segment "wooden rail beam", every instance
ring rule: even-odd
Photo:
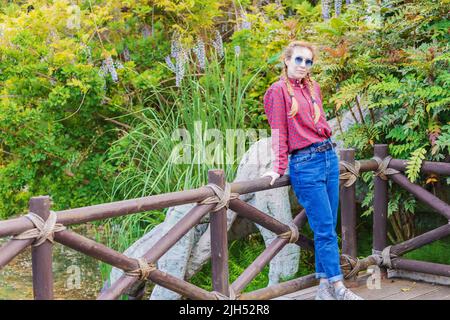
[[[407,270],[410,271],[426,273],[441,276],[450,277],[450,265],[414,260],[410,259],[396,258],[391,260],[392,267],[395,269]]]
[[[15,239],[9,241],[3,245],[0,249],[0,270],[1,270],[13,259],[30,245],[35,240],[33,239]]]
[[[450,224],[447,224],[427,232],[398,244],[392,245],[390,250],[392,254],[399,256],[416,249],[421,247],[425,245],[450,235]]]
[[[290,231],[290,228],[276,219],[245,202],[239,199],[234,199],[230,201],[229,208],[234,211],[239,215],[250,220],[275,233],[275,234],[279,234]],[[308,250],[313,251],[314,249],[314,242],[303,235],[299,233],[299,238],[296,244]]]
[[[198,205],[193,208],[176,224],[147,251],[144,255],[144,257],[148,263],[154,263],[164,254],[192,228],[197,225],[200,221],[209,211],[215,207],[215,204],[206,204],[204,205]],[[124,274],[109,288],[104,291],[100,294],[99,299],[117,299],[133,285],[139,280],[134,277],[131,277]]]
[[[390,178],[396,183],[415,196],[419,200],[426,204],[430,207],[435,210],[446,218],[450,221],[450,205],[446,203],[431,193],[420,186],[410,182],[408,178],[398,172],[397,174],[389,175]]]
[[[109,264],[117,268],[127,271],[135,270],[139,267],[136,259],[130,258],[114,250],[83,236],[68,230],[64,230],[55,234],[55,240],[60,243],[75,250],[83,253],[89,256]],[[176,292],[186,297],[193,299],[206,300],[204,299],[215,300],[215,295],[207,291],[159,270],[153,270],[147,278],[157,284]],[[101,295],[99,299],[104,299],[110,297],[107,295]],[[137,281],[141,281],[138,278],[130,276],[126,276]]]
[[[265,288],[260,289],[247,293],[243,293],[239,296],[238,300],[267,300],[298,291],[307,288],[311,287],[318,284],[319,280],[315,278],[314,273],[309,275],[305,276],[292,280],[273,285]]]
[[[232,284],[231,286],[233,290],[236,294],[241,292],[262,270],[271,260],[285,245],[289,243],[289,239],[277,237],[266,248],[244,271]],[[293,220],[293,221],[300,230],[306,221],[306,213],[304,208]]]

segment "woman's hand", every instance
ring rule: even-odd
[[[269,171],[265,173],[260,177],[264,177],[267,176],[271,177],[272,181],[271,179],[270,185],[273,185],[276,179],[277,179],[281,176],[280,174],[276,172],[271,170],[272,171]]]

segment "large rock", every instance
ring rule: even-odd
[[[288,193],[288,187],[284,187],[270,190],[241,195],[240,199],[281,221],[287,223],[292,220],[292,215]],[[272,162],[270,147],[271,138],[266,138],[258,141],[252,145],[242,158],[234,182],[253,180],[260,177],[262,174],[271,168]],[[270,263],[269,284],[278,283],[281,278],[288,277],[294,275],[298,269],[300,251],[298,246],[294,245],[286,245]],[[209,229],[202,236],[197,244],[193,248],[189,262],[186,275],[186,279],[192,277],[195,273],[199,271],[203,264],[207,262],[210,256],[210,234]],[[257,226],[263,237],[267,246],[275,237],[273,233],[264,228]],[[228,228],[234,220],[236,215],[232,210],[228,210]]]

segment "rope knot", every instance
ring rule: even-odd
[[[382,264],[390,269],[392,268],[391,256],[393,258],[397,257],[397,255],[390,253],[391,247],[392,246],[388,246],[382,250],[381,255],[382,260]]]
[[[357,179],[360,176],[359,173],[361,165],[359,161],[355,161],[354,165],[351,163],[344,160],[340,160],[339,163],[343,165],[347,170],[347,171],[339,175],[339,179],[342,180],[347,180],[344,184],[345,187],[350,187]]]
[[[289,239],[289,243],[294,243],[298,241],[299,235],[298,227],[292,222],[286,225],[291,229],[289,231],[279,234],[278,237],[285,239]]]
[[[393,174],[400,173],[401,172],[397,170],[392,168],[388,168],[389,163],[392,158],[391,156],[386,156],[386,157],[382,159],[377,156],[370,158],[374,160],[377,162],[378,166],[377,170],[374,173],[374,175],[379,177],[384,180],[388,179],[387,175],[391,175]]]
[[[30,229],[19,234],[13,237],[13,239],[21,240],[26,239],[31,239],[36,238],[32,245],[33,246],[39,246],[47,240],[54,244],[54,233],[62,231],[66,229],[66,227],[60,223],[56,223],[57,217],[56,213],[54,211],[50,211],[49,215],[46,221],[45,221],[38,215],[30,211],[25,217],[31,221],[34,224],[35,228]]]
[[[216,207],[215,207],[210,211],[214,212],[218,211],[224,207],[228,208],[230,199],[231,200],[239,198],[239,193],[231,193],[231,184],[227,183],[225,185],[225,190],[213,183],[210,183],[205,186],[210,188],[214,191],[215,195],[208,197],[197,204],[212,204],[217,203]]]
[[[216,298],[216,300],[238,300],[241,294],[235,292],[231,286],[229,286],[229,296],[227,296],[217,291],[213,291],[211,292]]]
[[[358,275],[358,274],[361,270],[362,265],[360,260],[351,256],[346,254],[342,254],[341,257],[341,261],[344,260],[344,263],[341,263],[341,266],[344,271],[345,276],[343,277],[346,279],[352,278]]]
[[[142,281],[147,279],[150,274],[157,269],[155,264],[153,263],[149,263],[145,260],[146,259],[142,257],[137,259],[136,259],[138,264],[138,268],[134,270],[128,271],[125,272],[125,274],[130,276],[137,277]]]

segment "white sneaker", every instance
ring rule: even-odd
[[[357,295],[347,288],[346,287],[342,287],[335,290],[335,295],[337,300],[364,300],[363,298]]]
[[[320,284],[316,293],[315,300],[336,300],[335,293],[335,291],[333,285],[328,283],[329,284]]]

